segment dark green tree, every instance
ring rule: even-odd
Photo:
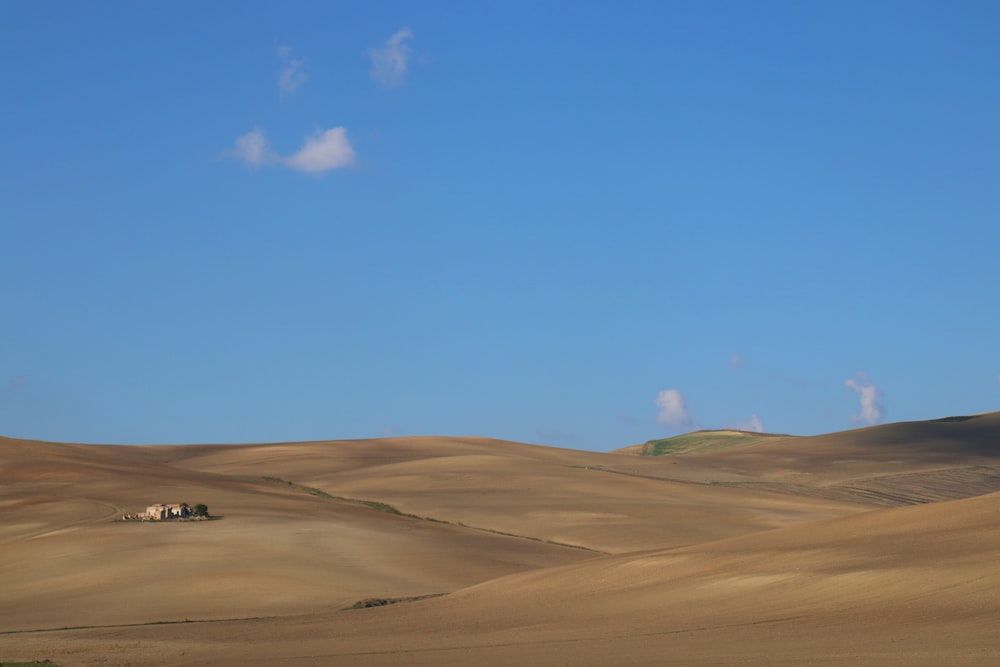
[[[193,509],[195,515],[198,516],[208,517],[209,515],[208,507],[204,504],[200,503],[195,505],[194,510]]]

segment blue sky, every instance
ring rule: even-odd
[[[418,435],[477,435],[602,451],[694,429],[733,427],[802,434],[1000,409],[1000,269],[1000,3],[891,2],[73,3],[0,1],[0,261],[0,435],[53,440],[118,443],[237,442]]]

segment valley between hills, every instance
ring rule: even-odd
[[[56,665],[512,665],[812,665],[1000,664],[1000,412],[870,427],[809,437],[709,430],[603,454],[473,437],[424,437],[234,445],[91,445],[0,439],[0,662],[49,660]],[[213,521],[121,521],[152,503],[205,503]]]

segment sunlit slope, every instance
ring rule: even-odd
[[[0,588],[5,602],[0,607],[0,630],[229,617],[266,616],[338,608],[365,597],[394,597],[446,592],[510,572],[578,560],[592,555],[585,551],[397,515],[257,479],[245,479],[170,467],[168,449],[117,446],[67,445],[0,439]],[[217,521],[155,524],[117,521],[123,512],[136,512],[156,501],[206,503]]]
[[[643,477],[644,462],[631,456],[561,449],[479,438],[435,438],[429,437],[283,444],[203,449],[174,448],[172,466],[228,475],[267,475],[320,489],[331,494],[389,503],[407,513],[611,553],[701,542],[866,509],[855,505],[742,489],[712,487]]]
[[[383,608],[269,620],[265,623],[221,623],[100,630],[20,636],[22,649],[74,660],[107,656],[112,643],[119,662],[171,664],[245,664],[464,665],[856,664],[887,665],[993,664],[1000,660],[1000,638],[995,629],[1000,611],[1000,532],[996,531],[999,494],[958,501],[882,510],[683,548],[607,557],[495,579],[442,598]]]
[[[982,664],[1000,659],[996,620],[1000,611],[1000,533],[996,529],[1000,494],[952,502],[887,510],[658,553],[614,557],[561,568],[506,577],[427,604],[420,616],[434,614],[433,628],[405,609],[394,610],[377,621],[406,629],[384,648],[396,650],[429,645],[474,647],[465,657],[478,664],[501,664],[516,657],[529,663],[563,660],[572,664],[606,664],[611,655],[628,656],[626,663],[802,664],[808,662],[887,664]],[[369,664],[406,662],[385,654],[369,658]],[[442,650],[434,656],[445,662],[449,653]],[[360,620],[358,631],[371,631]]]

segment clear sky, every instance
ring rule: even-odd
[[[740,428],[802,434],[1000,409],[1000,3],[994,2],[237,2],[1,2],[0,7],[0,435],[50,440],[119,443],[243,442],[420,435],[474,435],[604,451],[698,428]]]

